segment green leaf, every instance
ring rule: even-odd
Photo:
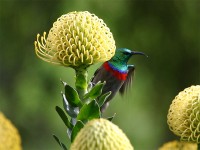
[[[100,108],[97,103],[96,100],[91,101],[89,104],[84,104],[82,108],[81,108],[79,113],[77,117],[77,120],[82,120],[80,121],[87,122],[89,120],[96,118],[100,118],[100,113],[101,115],[100,110]]]
[[[79,112],[79,107],[75,107],[71,106],[66,98],[65,94],[61,93],[63,98],[63,106],[68,115],[73,118],[76,118]]]
[[[112,121],[116,114],[115,112],[114,115],[110,117],[106,118],[110,121]]]
[[[82,103],[80,99],[77,91],[73,88],[67,84],[65,84],[65,94],[67,101],[68,99],[69,104],[75,107],[80,106],[82,106]]]
[[[99,106],[101,107],[105,102],[110,95],[111,93],[111,91],[110,91],[106,93],[101,96],[100,97],[97,102],[98,102]]]
[[[84,126],[83,122],[79,120],[78,120],[72,131],[71,136],[71,141],[72,143],[78,133]]]
[[[88,93],[84,95],[84,99],[88,99],[88,98],[92,99],[96,99],[97,97],[101,95],[103,86],[105,85],[105,82],[102,83],[100,82],[96,84]]]
[[[65,113],[60,107],[56,106],[56,110],[59,115],[67,127],[71,129],[73,128],[73,126],[68,119]]]
[[[56,140],[58,144],[62,147],[63,150],[69,150],[67,148],[60,140],[57,136],[53,134],[54,139]]]

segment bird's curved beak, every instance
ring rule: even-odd
[[[133,51],[130,53],[133,55],[142,55],[148,57],[145,53],[141,52]]]

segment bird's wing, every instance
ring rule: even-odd
[[[119,90],[119,93],[123,95],[124,93],[127,89],[128,88],[129,88],[132,83],[133,75],[134,77],[134,72],[135,68],[134,65],[129,65],[128,68],[128,73],[127,78]]]
[[[95,84],[99,81],[99,73],[100,75],[103,69],[103,64],[101,67],[96,70],[93,76],[90,81]],[[97,77],[97,75],[98,75],[98,76]]]

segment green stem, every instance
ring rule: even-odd
[[[78,69],[74,70],[76,71],[76,77],[75,86],[80,98],[83,99],[83,97],[87,92],[87,88],[88,84],[87,81],[88,73],[86,68],[84,69]]]
[[[200,150],[200,142],[198,145],[198,150]]]

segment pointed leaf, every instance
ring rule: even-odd
[[[70,104],[71,105],[75,107],[80,106],[82,106],[82,103],[80,99],[77,91],[73,88],[67,84],[65,86],[65,94],[66,98]]]
[[[116,113],[112,116],[107,118],[109,121],[112,121],[116,114]]]
[[[53,134],[54,139],[56,140],[58,144],[62,147],[63,150],[69,150],[67,148],[60,140],[57,136]]]
[[[71,106],[66,98],[65,94],[61,93],[63,98],[63,106],[68,115],[73,118],[76,118],[79,112],[79,108],[77,107],[75,107]]]
[[[77,117],[77,120],[82,120],[80,121],[87,122],[89,120],[96,118],[100,118],[100,113],[101,115],[100,110],[100,108],[97,103],[96,100],[91,101],[89,104],[84,104],[82,108],[81,108],[79,113]]]
[[[94,85],[92,82],[89,82],[88,85],[87,90],[90,91]],[[90,81],[91,81],[91,80],[90,79]]]
[[[97,97],[101,95],[103,86],[105,85],[105,82],[102,83],[100,82],[96,84],[84,97],[84,99],[88,99],[88,98],[92,99],[96,99]]]
[[[79,120],[78,120],[72,131],[71,136],[71,141],[72,143],[78,133],[84,126],[83,122]]]
[[[68,119],[65,113],[60,107],[56,106],[56,110],[59,115],[67,127],[71,129],[73,128],[73,126]]]
[[[97,102],[98,102],[99,106],[101,107],[105,102],[110,95],[111,93],[111,91],[110,91],[106,93],[101,96],[100,97]]]
[[[56,140],[59,145],[60,145],[61,142],[60,142],[59,138],[55,135],[53,134],[54,139]]]

